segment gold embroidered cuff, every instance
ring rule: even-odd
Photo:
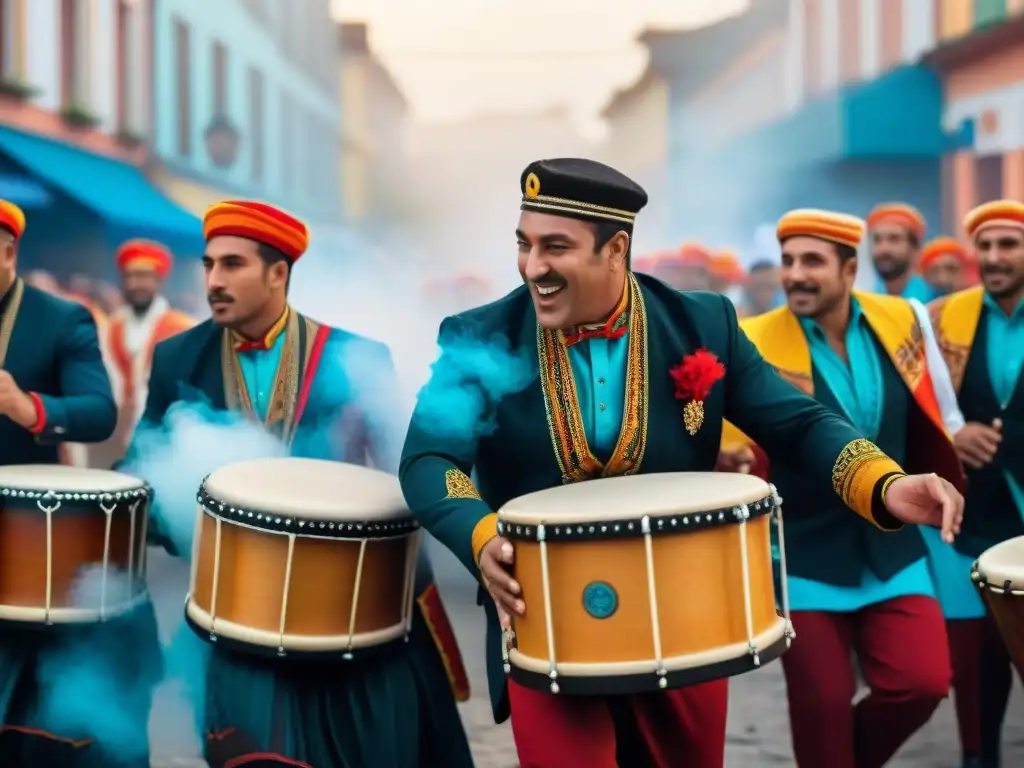
[[[474,562],[479,565],[481,554],[484,547],[494,538],[498,535],[497,526],[497,515],[494,513],[489,513],[479,520],[473,529],[471,538],[473,557]]]
[[[879,527],[872,511],[873,494],[877,484],[884,476],[895,473],[899,475],[904,474],[901,467],[871,442],[865,439],[857,439],[847,444],[840,453],[833,467],[833,486],[835,491],[849,507],[866,520]]]
[[[445,471],[446,497],[450,499],[481,499],[481,496],[469,476],[460,470],[452,468]]]

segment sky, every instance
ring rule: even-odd
[[[335,15],[345,20],[363,20],[370,24],[372,47],[387,64],[411,103],[414,119],[424,121],[457,120],[474,114],[531,110],[561,103],[569,105],[575,117],[590,127],[613,91],[639,77],[646,62],[643,48],[634,39],[645,27],[676,28],[699,26],[740,11],[747,5],[747,0],[629,0],[617,5],[608,0],[334,0]]]

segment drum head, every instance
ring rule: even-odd
[[[204,482],[205,493],[219,502],[236,507],[271,511],[278,514],[298,517],[308,520],[356,520],[367,521],[396,520],[410,517],[397,477],[374,469],[339,462],[301,458],[271,458],[236,462],[216,470]]]
[[[662,473],[598,479],[543,490],[508,501],[499,512],[499,518],[514,524],[534,525],[540,522],[582,523],[683,514],[723,509],[759,501],[772,494],[769,485],[763,480],[751,475],[709,472],[705,473]]]
[[[18,491],[33,491],[40,492],[102,494],[137,490],[146,486],[145,482],[136,477],[115,471],[82,468],[60,465],[10,465],[0,467],[0,488]]]
[[[1024,589],[1024,537],[1018,537],[1003,542],[988,549],[979,557],[977,563],[978,572],[990,584],[994,586],[1002,586],[1006,581],[1010,581],[1010,588],[1014,590]]]

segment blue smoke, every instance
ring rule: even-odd
[[[196,494],[205,476],[221,466],[238,461],[287,455],[285,446],[260,426],[235,413],[214,410],[209,404],[182,402],[171,406],[161,427],[140,427],[135,434],[129,454],[130,458],[120,469],[127,473],[146,480],[154,490],[154,504],[150,512],[152,522],[173,546],[177,556],[190,560],[197,511]]]
[[[417,422],[419,427],[440,438],[461,441],[476,439],[490,434],[496,428],[494,405],[506,396],[523,390],[535,379],[536,371],[533,362],[525,351],[513,352],[507,339],[497,334],[484,341],[467,334],[443,340],[440,355],[432,367],[430,378],[420,391],[417,403]]]

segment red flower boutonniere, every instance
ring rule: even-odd
[[[725,376],[726,371],[724,366],[713,353],[706,349],[700,349],[683,357],[680,364],[671,368],[670,373],[674,382],[676,399],[687,401],[683,411],[684,425],[689,435],[695,435],[702,425],[704,417],[703,401],[707,398],[714,384]]]

